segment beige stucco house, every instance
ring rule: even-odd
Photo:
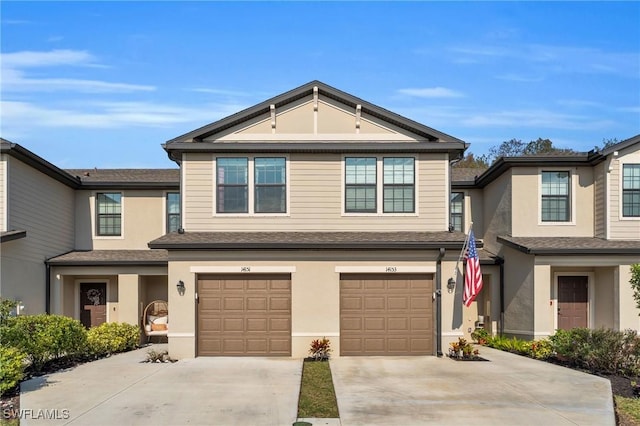
[[[570,325],[640,329],[629,285],[629,265],[640,260],[639,174],[640,135],[601,152],[558,157],[504,158],[485,171],[452,168],[468,146],[463,141],[369,103],[316,80],[233,115],[168,141],[163,147],[180,168],[172,170],[61,170],[19,146],[2,141],[2,296],[23,301],[27,314],[46,310],[75,317],[90,325],[104,321],[140,323],[143,307],[155,298],[169,301],[168,343],[171,355],[177,358],[224,355],[306,356],[311,339],[329,337],[336,355],[436,355],[446,350],[448,343],[478,327],[528,338],[548,335]],[[44,244],[51,249],[30,258],[33,276],[19,281],[19,261],[45,210],[18,211],[13,170],[24,169],[21,181],[42,180],[68,198],[54,206],[61,224],[53,224],[63,241]],[[471,221],[475,230],[485,286],[471,308],[462,308],[462,264],[455,268]],[[103,295],[96,309],[85,296],[92,289]]]

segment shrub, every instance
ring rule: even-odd
[[[0,298],[0,325],[5,324],[10,317],[12,312],[17,306],[17,302],[12,300]]]
[[[591,330],[583,328],[576,328],[569,330],[558,330],[555,335],[550,337],[553,351],[558,355],[574,365],[592,372],[633,376],[640,374],[640,338],[634,330],[618,331],[607,329]]]
[[[541,360],[545,360],[550,358],[553,354],[553,350],[552,345],[550,340],[546,339],[536,340],[528,342],[527,355],[533,358]]]
[[[486,344],[488,341],[490,337],[489,333],[486,329],[482,328],[477,329],[471,333],[471,338],[476,342],[482,344]]]
[[[328,360],[330,356],[332,350],[330,347],[330,341],[325,337],[322,339],[317,339],[312,341],[310,350],[309,351],[312,359],[319,361]]]
[[[0,346],[0,395],[12,389],[22,380],[24,374],[26,354],[13,347],[9,347],[2,345],[4,346]]]
[[[63,316],[42,314],[38,315],[21,316],[9,318],[0,331],[3,345],[15,347],[26,354],[33,370],[39,372],[46,362],[64,357],[73,358],[83,355],[86,348],[86,330],[80,322],[69,317]]]
[[[502,336],[496,336],[488,341],[488,346],[497,349],[514,353],[519,354],[525,355],[531,350],[528,341],[520,340],[515,337],[509,338]]]
[[[88,354],[95,357],[99,357],[111,354],[135,349],[138,345],[140,337],[140,330],[138,326],[125,323],[104,323],[97,327],[92,328],[87,331]]]

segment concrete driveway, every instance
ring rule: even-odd
[[[79,366],[73,369],[24,382],[21,387],[22,425],[43,424],[106,425],[291,425],[296,419],[302,360],[283,358],[200,358],[185,360],[172,364],[142,364],[148,349],[141,349]],[[59,417],[53,420],[45,420],[44,417]]]
[[[363,425],[584,425],[616,425],[610,384],[608,380],[571,370],[566,368],[483,347],[480,355],[491,362],[458,362],[447,358],[425,357],[354,357],[336,358],[330,361],[342,426]]]

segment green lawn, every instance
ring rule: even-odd
[[[298,418],[338,418],[339,416],[336,398],[332,380],[331,372],[329,362],[319,362],[304,362],[298,409]]]
[[[618,413],[620,417],[620,425],[635,425],[640,426],[640,399],[636,398],[628,398],[617,396],[615,398]]]

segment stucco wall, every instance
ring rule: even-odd
[[[76,194],[76,221],[75,225],[76,237],[75,243],[78,250],[131,249],[148,249],[147,243],[165,234],[166,221],[165,214],[166,191],[160,190],[144,190],[100,191],[78,190]],[[118,237],[112,237],[98,236],[95,231],[96,223],[96,208],[95,201],[97,192],[122,192],[122,235]]]
[[[505,283],[504,284],[504,303],[505,307],[504,320],[504,332],[508,335],[513,335],[522,338],[529,338],[533,337],[534,329],[535,307],[534,272],[534,257],[530,256],[509,248],[505,247],[503,253],[505,261],[504,270]]]
[[[511,169],[507,171],[486,186],[483,191],[483,235],[485,247],[490,251],[497,254],[500,253],[501,245],[496,242],[496,237],[500,235],[507,235],[511,234],[512,226],[512,216],[511,212],[512,196]]]

